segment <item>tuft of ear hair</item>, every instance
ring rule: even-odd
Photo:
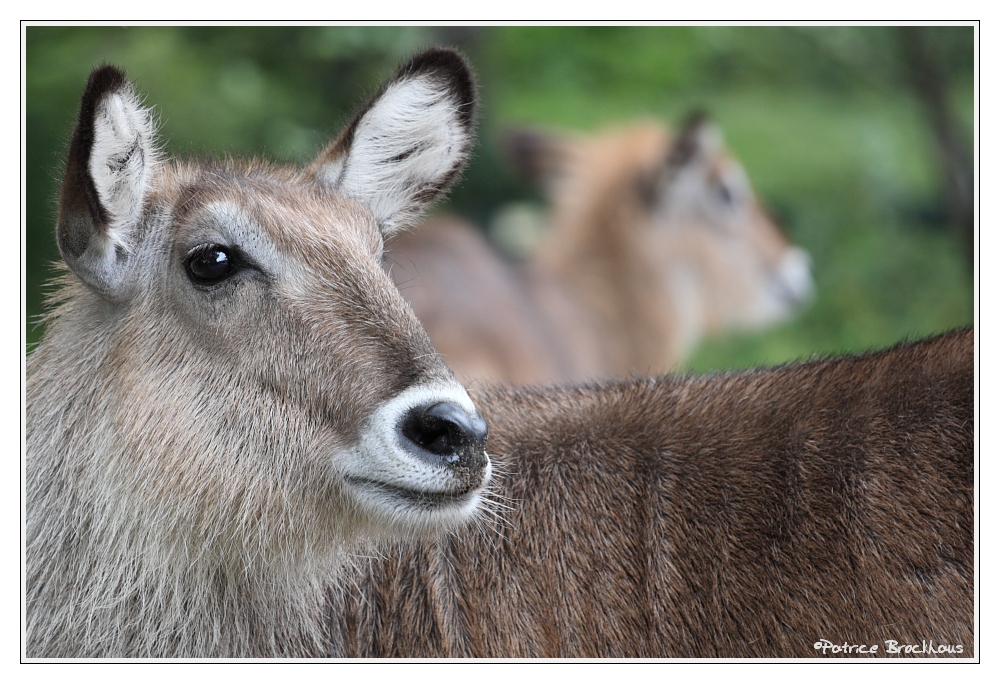
[[[128,285],[129,255],[134,245],[136,229],[158,162],[159,153],[155,143],[155,123],[149,111],[142,106],[139,98],[123,71],[110,65],[103,65],[92,71],[82,98],[78,120],[71,140],[60,198],[57,237],[61,255],[73,272],[92,288],[111,299],[123,298]]]
[[[428,204],[442,195],[464,167],[474,141],[476,98],[474,78],[464,58],[452,49],[434,48],[421,53],[402,65],[336,139],[306,170],[306,175],[320,184],[346,194],[369,208],[385,236],[399,230],[416,219]]]
[[[720,149],[722,145],[722,137],[721,132],[704,110],[697,109],[690,113],[686,118],[668,154],[666,164],[668,168],[680,168],[688,165],[699,159],[704,159]]]

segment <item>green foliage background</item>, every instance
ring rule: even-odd
[[[819,354],[866,349],[973,323],[974,287],[972,265],[948,226],[938,159],[926,117],[907,77],[894,27],[52,27],[26,28],[26,325],[29,346],[40,337],[45,284],[58,257],[54,239],[55,204],[65,149],[89,70],[105,61],[124,67],[161,114],[165,149],[172,154],[255,154],[307,162],[401,59],[426,45],[455,44],[468,54],[478,74],[483,103],[479,143],[473,164],[446,206],[485,226],[506,202],[541,200],[504,165],[496,146],[499,132],[513,124],[540,124],[586,130],[638,116],[655,116],[676,124],[693,107],[706,108],[721,125],[730,146],[742,160],[762,199],[781,217],[791,238],[812,254],[818,291],[816,302],[792,322],[763,333],[709,341],[689,365],[695,371],[770,363]],[[974,107],[974,39],[972,27],[937,27],[927,31],[928,44],[950,82],[950,103],[964,128],[971,150]]]

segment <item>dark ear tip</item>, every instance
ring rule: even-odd
[[[450,48],[432,47],[415,55],[402,67],[401,71],[411,74],[415,74],[426,71],[428,72],[439,71],[447,73],[472,72],[464,56],[456,50]]]
[[[456,50],[449,48],[433,47],[416,54],[398,70],[397,79],[416,76],[423,74],[433,75],[448,84],[455,94],[460,104],[462,113],[467,122],[472,122],[476,103],[475,82],[472,70],[464,56]]]
[[[541,158],[549,148],[549,140],[547,136],[539,131],[528,129],[509,129],[501,132],[500,147],[506,160],[511,166],[535,180],[541,175],[543,164]]]
[[[104,64],[91,71],[86,88],[84,98],[93,101],[98,99],[106,93],[119,90],[128,84],[127,76],[124,71],[112,65]]]
[[[511,128],[505,129],[501,132],[501,141],[504,147],[513,151],[526,151],[541,148],[546,142],[546,136],[541,132],[537,130],[526,128]]]
[[[689,112],[683,121],[681,128],[682,132],[693,132],[705,125],[711,124],[711,117],[707,110],[703,108],[696,108]]]
[[[667,157],[667,165],[675,167],[684,166],[697,158],[702,148],[701,136],[706,127],[713,124],[707,111],[701,108],[697,108],[690,112],[685,118],[679,134],[672,145]]]

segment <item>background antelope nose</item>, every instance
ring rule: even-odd
[[[417,456],[435,464],[473,469],[481,469],[486,466],[485,446],[488,430],[486,423],[477,412],[471,415],[457,405],[446,401],[414,408],[407,413],[400,425],[404,445]]]
[[[783,295],[792,305],[800,305],[809,302],[814,295],[815,286],[812,275],[812,259],[805,250],[798,247],[791,247],[786,252],[779,266],[778,273],[782,285]]]

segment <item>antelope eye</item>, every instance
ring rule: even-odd
[[[735,203],[735,199],[733,193],[726,183],[720,181],[717,186],[717,191],[720,198],[725,205],[731,206]]]
[[[228,248],[215,244],[199,246],[189,254],[185,262],[187,272],[191,280],[198,284],[213,284],[221,281],[233,273],[236,269],[236,263]]]

